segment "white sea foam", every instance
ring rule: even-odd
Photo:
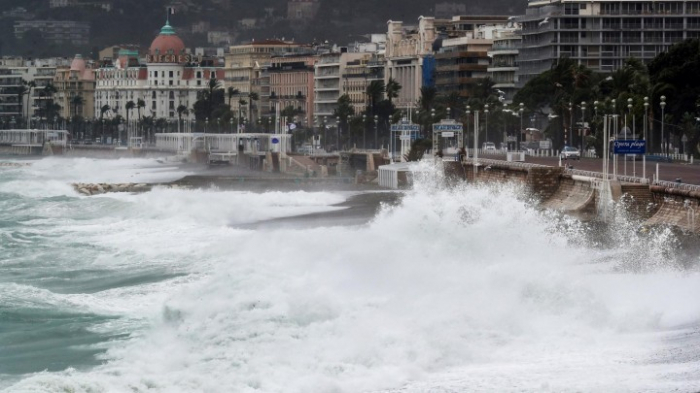
[[[597,250],[576,241],[586,229],[573,220],[538,211],[519,195],[520,189],[513,186],[458,187],[449,190],[432,183],[409,193],[398,206],[386,208],[367,226],[264,230],[240,230],[230,225],[331,209],[345,197],[329,193],[249,193],[214,191],[156,190],[148,194],[101,196],[101,203],[112,204],[112,210],[85,222],[72,221],[54,230],[85,236],[90,243],[114,252],[90,263],[127,269],[145,265],[168,266],[187,275],[164,283],[109,290],[89,296],[96,300],[95,312],[135,313],[150,324],[129,340],[110,344],[105,364],[86,372],[39,373],[9,388],[9,392],[436,392],[575,392],[697,391],[700,387],[700,356],[697,335],[684,336],[700,321],[700,274],[659,264],[654,249],[668,246],[664,239],[648,242],[644,269],[634,272],[623,269],[625,246]],[[669,338],[695,345],[695,357],[660,356],[670,351]],[[71,295],[72,302],[90,307],[79,295]]]
[[[76,182],[91,183],[95,182],[118,183],[152,183],[176,180],[190,173],[171,164],[163,164],[153,159],[127,159],[109,160],[99,159],[50,157],[39,160],[31,161],[31,165],[18,168],[13,173],[17,179],[3,183],[3,192],[14,193],[29,197],[46,197],[68,195],[77,195],[70,184]]]

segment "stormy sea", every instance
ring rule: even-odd
[[[700,254],[671,228],[640,229],[637,223],[620,213],[608,226],[595,225],[539,208],[518,185],[444,184],[437,172],[426,166],[411,190],[333,189],[247,186],[186,189],[157,186],[148,192],[82,196],[70,185],[76,182],[167,183],[192,173],[193,169],[149,159],[48,158],[30,161],[4,158],[0,167],[0,390],[7,392],[241,392],[327,393],[482,392],[700,392]]]

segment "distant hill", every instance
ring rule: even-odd
[[[177,0],[176,2],[189,6],[187,10],[178,10],[172,18],[172,23],[189,46],[206,46],[206,38],[203,34],[193,35],[189,29],[193,22],[208,21],[214,30],[236,29],[241,18],[256,18],[263,22],[263,28],[237,32],[237,41],[248,41],[252,39],[282,38],[305,42],[328,40],[335,43],[342,44],[358,39],[358,35],[385,32],[387,20],[401,20],[408,24],[415,23],[420,15],[433,16],[435,3],[446,1],[406,0],[322,0],[318,15],[312,23],[298,23],[285,20],[287,11],[287,0]],[[23,42],[15,39],[12,26],[16,18],[0,18],[0,55],[22,54],[36,57],[62,55],[71,57],[74,51],[79,51],[86,55],[94,55],[98,49],[114,44],[131,43],[148,45],[164,23],[166,5],[171,4],[173,0],[126,0],[112,1],[113,9],[109,12],[93,7],[49,8],[49,0],[3,0],[3,11],[23,7],[35,14],[36,19],[77,20],[90,22],[92,27],[89,47],[82,48]],[[527,0],[499,0],[481,1],[453,0],[452,3],[466,4],[468,14],[500,14],[515,15],[524,12]],[[274,9],[272,19],[265,9]]]

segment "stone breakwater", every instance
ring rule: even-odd
[[[152,189],[153,185],[142,183],[121,183],[117,184],[101,183],[74,183],[73,186],[78,193],[89,196],[117,192],[127,192],[134,193],[147,192]]]
[[[0,167],[20,167],[31,166],[31,163],[25,163],[7,162],[0,162]]]

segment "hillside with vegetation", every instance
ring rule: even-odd
[[[187,5],[187,9],[179,10],[172,17],[172,23],[189,46],[207,46],[206,36],[202,34],[191,34],[190,25],[200,21],[209,22],[212,30],[229,30],[236,38],[236,43],[257,39],[282,38],[299,42],[327,41],[342,44],[359,39],[358,35],[385,32],[388,19],[414,23],[420,15],[432,15],[435,1],[409,0],[322,0],[318,15],[312,23],[302,23],[286,20],[287,0],[207,0],[179,1]],[[166,6],[172,2],[164,0],[121,0],[112,2],[112,9],[108,11],[97,7],[84,5],[61,8],[49,8],[48,0],[3,0],[3,11],[9,11],[21,7],[28,11],[26,16],[1,16],[0,21],[0,55],[21,55],[34,57],[55,56],[68,56],[77,52],[95,56],[98,50],[113,44],[134,44],[147,45],[158,32],[164,21]],[[83,47],[74,47],[70,45],[55,45],[43,41],[39,32],[30,32],[21,40],[14,37],[14,21],[24,19],[76,20],[91,23],[90,45]],[[513,0],[501,0],[469,2],[463,0],[470,14],[518,14],[524,12],[525,2]],[[255,18],[258,22],[258,28],[247,30],[240,29],[238,21],[245,18]]]

